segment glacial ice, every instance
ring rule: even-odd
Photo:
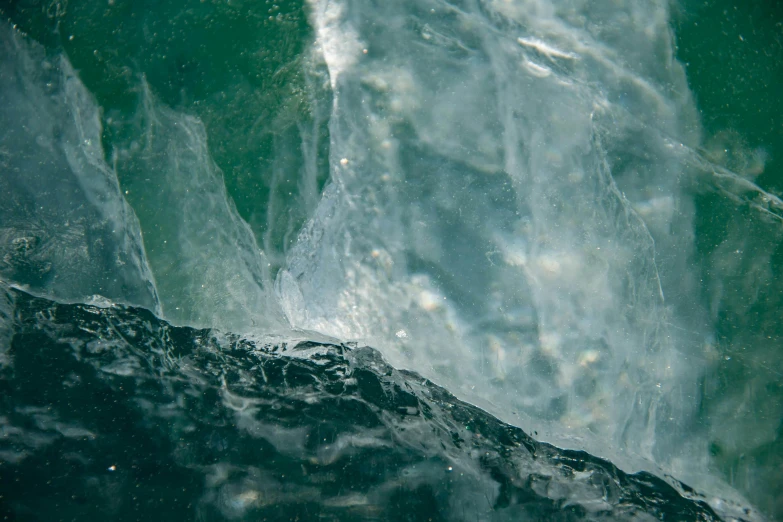
[[[714,344],[710,313],[703,304],[694,242],[694,186],[714,184],[721,176],[698,155],[699,121],[682,66],[675,60],[668,4],[643,2],[427,1],[372,2],[311,0],[312,18],[317,34],[314,50],[326,63],[333,92],[330,138],[331,182],[276,281],[282,308],[293,326],[376,345],[394,366],[413,369],[508,422],[537,428],[547,441],[584,448],[633,468],[651,465],[714,491],[725,491],[707,472],[708,441],[699,415],[701,382]]]
[[[684,162],[667,151],[665,139],[693,144],[699,129],[682,68],[673,59],[666,7],[640,2],[602,11],[589,24],[578,6],[501,2],[398,2],[380,5],[349,1],[312,3],[319,47],[328,66],[334,93],[331,134],[332,182],[277,282],[282,304],[293,325],[347,339],[359,339],[378,345],[393,364],[418,370],[472,401],[489,403],[492,412],[504,417],[553,421],[570,433],[587,431],[637,455],[660,463],[686,450],[694,404],[680,398],[695,395],[696,372],[687,355],[701,348],[702,331],[683,336],[673,327],[675,307],[691,304],[687,297],[666,298],[667,282],[689,278],[682,268],[692,248],[689,236],[665,237],[673,226],[688,227],[693,210],[680,196]]]
[[[0,169],[0,278],[22,285],[33,291],[63,300],[85,302],[93,297],[139,305],[160,312],[153,277],[147,265],[138,220],[122,196],[115,172],[104,162],[99,108],[66,59],[60,55],[48,56],[40,45],[29,42],[4,22],[0,27]]]

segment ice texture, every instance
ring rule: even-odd
[[[140,305],[159,312],[154,281],[147,265],[138,220],[122,196],[115,172],[106,164],[101,143],[100,110],[65,58],[58,54],[48,55],[39,44],[28,41],[4,21],[0,26],[0,206],[0,278],[25,286],[32,291],[63,300],[99,302],[109,300]]]
[[[138,215],[145,233],[145,242],[150,265],[157,279],[163,317],[175,323],[206,327],[214,326],[234,331],[246,331],[256,328],[267,329],[282,324],[282,315],[274,299],[267,261],[247,223],[239,216],[234,203],[227,193],[222,173],[211,157],[204,125],[198,118],[171,109],[159,102],[144,82],[135,121],[136,131],[115,146],[114,160],[128,198]]]
[[[328,65],[333,94],[330,139],[331,180],[311,221],[302,232],[276,284],[283,308],[293,326],[376,345],[394,366],[415,369],[461,397],[521,426],[551,427],[544,437],[628,462],[651,461],[676,474],[704,468],[706,446],[695,421],[702,350],[709,337],[708,314],[698,303],[697,274],[688,268],[693,252],[693,202],[683,192],[693,159],[685,152],[698,145],[699,124],[682,67],[674,58],[667,3],[597,2],[421,1],[378,2],[312,0],[312,18],[318,34],[314,47]]]

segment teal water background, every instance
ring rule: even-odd
[[[706,154],[736,172],[746,175],[767,191],[780,195],[783,191],[783,73],[783,4],[774,1],[716,2],[684,1],[675,17],[675,32],[677,36],[677,57],[685,64],[689,84],[694,94],[701,118]],[[712,382],[705,382],[704,417],[725,416],[750,440],[761,430],[773,434],[750,449],[727,444],[716,437],[711,443],[711,453],[716,467],[751,498],[765,504],[766,509],[777,518],[783,517],[783,495],[776,493],[763,502],[758,491],[766,483],[783,483],[783,425],[778,422],[778,412],[783,410],[783,368],[780,361],[783,344],[783,296],[780,282],[783,277],[783,244],[778,236],[744,222],[749,241],[768,242],[769,275],[756,285],[747,283],[747,277],[754,277],[748,264],[737,266],[736,285],[725,298],[730,302],[718,319],[718,342],[725,354],[741,364],[724,366],[712,376]],[[705,256],[727,238],[731,221],[706,197],[701,203],[703,216],[695,232],[700,250]],[[716,407],[725,396],[743,396],[727,408]],[[761,427],[764,417],[770,420],[767,428]]]
[[[106,2],[3,2],[2,13],[53,54],[63,48],[77,73],[102,108],[103,144],[107,163],[116,167],[122,190],[141,221],[146,251],[159,283],[168,280],[176,294],[178,262],[167,238],[177,232],[164,226],[147,227],[161,204],[151,196],[156,181],[128,154],[147,122],[139,108],[146,88],[165,105],[198,118],[205,124],[210,154],[222,173],[228,193],[267,256],[272,277],[284,263],[286,254],[313,208],[329,174],[328,158],[330,90],[302,71],[312,58],[307,54],[314,37],[303,2],[200,1],[192,2],[138,2],[114,0]],[[729,422],[737,428],[710,431],[710,467],[772,517],[783,518],[783,499],[768,485],[783,483],[783,320],[783,246],[780,222],[760,222],[751,206],[738,205],[709,191],[696,197],[695,243],[702,266],[702,300],[710,304],[715,324],[715,341],[704,362],[708,369],[701,384],[699,415],[704,425],[716,427]],[[783,193],[783,7],[773,2],[684,2],[672,7],[678,59],[684,63],[701,121],[701,146],[704,157],[755,182],[771,194]],[[309,171],[310,186],[302,183],[301,171]],[[316,143],[310,151],[301,148],[304,141]],[[739,231],[745,244],[736,243]]]

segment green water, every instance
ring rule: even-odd
[[[612,520],[693,520],[717,522],[720,517],[700,498],[689,498],[663,480],[644,472],[630,475],[584,452],[563,450],[536,441],[532,436],[460,401],[415,373],[393,370],[374,349],[314,342],[262,343],[185,327],[174,327],[139,308],[100,309],[84,305],[64,305],[2,288],[2,305],[12,304],[15,319],[11,343],[2,351],[15,365],[0,370],[0,410],[4,435],[0,442],[0,516],[4,520],[156,520],[405,521],[492,520],[596,520],[593,515]]]
[[[135,148],[151,128],[143,110],[146,88],[162,105],[196,117],[204,124],[211,158],[222,173],[228,195],[269,261],[270,279],[280,269],[303,224],[310,218],[329,175],[329,119],[332,95],[324,65],[311,55],[313,34],[305,1],[222,1],[142,2],[129,0],[87,1],[3,1],[0,12],[54,54],[62,49],[101,108],[104,153],[107,164],[116,166],[120,185],[141,223],[147,255],[163,294],[177,292],[176,265],[170,239],[179,232],[159,220],[161,203],[149,195],[157,190],[155,173],[146,168]],[[709,190],[696,190],[694,227],[699,301],[705,303],[714,325],[714,337],[699,357],[706,370],[699,385],[697,422],[709,440],[709,467],[770,516],[783,520],[783,498],[770,484],[783,484],[783,247],[780,218],[764,218],[752,205]],[[672,7],[677,57],[684,65],[701,121],[700,149],[703,157],[755,183],[770,194],[783,194],[783,15],[783,5],[772,1],[730,2],[681,2]]]
[[[723,301],[728,304],[718,318],[718,344],[724,357],[732,357],[741,364],[723,366],[705,382],[706,393],[702,411],[703,417],[726,416],[753,444],[737,447],[716,436],[710,444],[714,464],[726,477],[778,518],[783,517],[783,496],[778,493],[763,500],[758,491],[767,484],[783,484],[783,429],[778,412],[783,411],[783,368],[780,361],[783,344],[783,294],[780,289],[783,278],[783,244],[778,236],[749,216],[733,217],[733,211],[709,196],[699,201],[701,218],[696,233],[700,252],[707,257],[725,240],[733,226],[740,226],[748,237],[746,256],[751,259],[761,249],[769,264],[744,260],[733,266],[735,275]],[[703,125],[703,143],[708,155],[736,172],[747,175],[767,191],[780,195],[783,191],[783,61],[783,4],[771,1],[732,2],[686,2],[681,3],[675,26],[679,58],[685,65]],[[766,244],[753,251],[751,239]]]
[[[755,177],[758,184],[766,190],[779,193],[783,190],[783,100],[780,95],[783,69],[783,4],[774,1],[756,0],[748,2],[717,1],[713,2],[685,1],[680,3],[680,10],[675,17],[675,28],[678,48],[677,57],[685,64],[689,83],[695,95],[705,135],[705,147],[739,171],[745,170]],[[753,149],[761,149],[764,169],[754,164]]]

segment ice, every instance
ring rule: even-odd
[[[412,368],[510,422],[545,431],[550,441],[589,449],[627,464],[637,457],[680,472],[707,454],[694,420],[698,404],[699,355],[708,336],[708,315],[692,292],[698,278],[687,268],[693,254],[693,203],[682,191],[691,160],[668,147],[673,140],[687,148],[699,143],[698,121],[681,66],[674,59],[667,6],[642,2],[480,2],[406,1],[384,3],[311,1],[317,35],[314,49],[324,55],[335,94],[331,123],[331,182],[276,282],[284,312],[294,326],[375,345],[397,367]]]
[[[58,55],[48,56],[40,45],[28,42],[7,23],[1,23],[0,31],[0,195],[0,278],[60,300],[81,301],[97,296],[159,310],[154,282],[147,266],[138,221],[122,196],[115,172],[104,162],[99,108],[66,60]]]
[[[282,324],[282,316],[274,299],[268,261],[247,223],[239,216],[233,201],[227,194],[222,173],[210,156],[206,133],[202,122],[192,116],[173,110],[158,102],[145,83],[142,88],[136,122],[138,129],[132,140],[116,145],[114,159],[127,197],[137,213],[143,229],[149,262],[157,281],[163,317],[176,324],[220,328],[232,331],[273,330]]]
[[[100,110],[63,55],[54,52],[49,55],[4,24],[1,37],[2,53],[0,90],[3,94],[0,125],[2,136],[0,190],[5,196],[0,202],[0,276],[8,282],[57,299],[109,306],[114,302],[144,306],[175,323],[247,332],[251,330],[275,331],[284,322],[271,289],[270,265],[247,223],[242,220],[227,193],[221,171],[212,161],[203,124],[197,118],[171,109],[157,101],[145,82],[141,82],[139,107],[135,120],[120,122],[131,129],[128,140],[117,139],[112,148],[111,167],[104,159]],[[315,189],[307,186],[303,191],[313,200]]]

